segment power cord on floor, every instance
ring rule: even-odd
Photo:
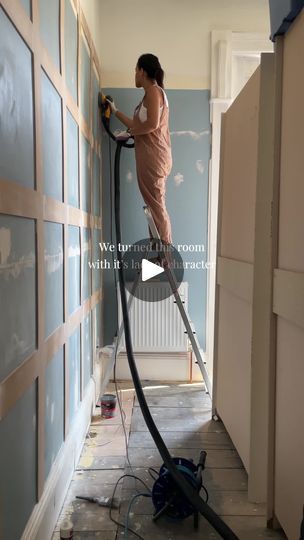
[[[149,493],[141,492],[143,493],[138,493],[133,496],[130,500],[126,515],[125,522],[125,526],[124,535],[125,539],[128,539],[128,533],[130,529],[129,526],[129,522],[131,510],[132,506],[136,499],[140,497],[145,497],[150,498],[153,496]]]
[[[159,472],[155,469],[151,467],[149,467],[148,470],[149,475],[150,475],[154,482],[155,481],[159,478]]]
[[[123,528],[124,530],[126,525],[114,519],[112,515],[112,501],[114,500],[116,492],[119,482],[123,479],[128,477],[133,478],[142,483],[147,490],[150,497],[151,496],[152,496],[151,490],[149,486],[140,478],[134,475],[128,474],[124,474],[118,479],[114,488],[110,506],[109,513],[110,520],[116,524],[118,526]],[[144,540],[142,536],[140,535],[135,531],[129,527],[128,526],[128,531],[135,535],[135,536],[141,540]]]
[[[209,495],[207,490],[203,484],[201,487],[204,491],[206,495],[206,497],[205,502],[207,503],[209,499]]]

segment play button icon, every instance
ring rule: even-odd
[[[126,289],[136,298],[142,301],[149,302],[158,302],[170,297],[173,293],[168,277],[168,270],[163,258],[164,250],[167,254],[170,268],[175,280],[177,290],[183,280],[184,270],[183,261],[178,251],[172,246],[165,246],[160,241],[152,240],[148,237],[128,246],[123,256],[122,265]],[[136,287],[133,286],[136,282]]]
[[[160,267],[160,266],[153,263],[146,259],[142,259],[142,276],[141,278],[143,282],[144,282],[158,275],[163,272],[164,272],[164,268]]]

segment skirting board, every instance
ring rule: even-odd
[[[191,377],[190,355],[186,352],[184,353],[135,353],[135,358],[141,380],[170,381],[189,381]],[[116,375],[117,379],[127,380],[131,379],[131,376],[128,364],[126,353],[121,352],[118,357],[117,362]],[[192,381],[201,381],[202,377],[201,372],[197,366],[193,361],[192,370]]]
[[[92,411],[95,404],[96,387],[92,378],[88,385],[85,396],[81,404],[74,421],[73,426],[54,463],[50,474],[46,483],[44,491],[40,501],[35,506],[22,536],[20,540],[50,540],[59,516],[69,486],[75,469],[78,463],[88,429],[91,421]]]

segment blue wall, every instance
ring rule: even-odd
[[[37,457],[37,414],[36,409],[37,397],[37,386],[35,381],[23,395],[0,423],[0,500],[1,517],[0,524],[0,538],[4,540],[16,540],[21,538],[22,533],[32,509],[37,501],[37,493],[36,489],[37,479],[37,471],[36,467]]]
[[[45,400],[45,478],[47,478],[52,466],[64,440],[64,351],[62,347],[49,362],[46,369],[45,380],[46,389]]]
[[[60,18],[60,0],[38,0],[34,15],[39,23],[40,37],[54,68],[50,73],[46,65],[38,71],[35,81],[42,91],[33,91],[33,53],[19,34],[20,16],[12,12],[8,18],[4,6],[0,8],[0,177],[12,185],[0,197],[0,297],[2,313],[0,328],[0,382],[3,387],[0,404],[0,539],[19,540],[42,491],[43,483],[52,473],[54,463],[67,436],[77,421],[76,414],[86,394],[93,369],[96,347],[102,345],[101,323],[101,271],[89,269],[88,262],[97,252],[101,234],[101,225],[92,217],[101,215],[100,140],[97,100],[99,86],[93,65],[92,49],[88,54],[82,37],[78,43],[78,23],[73,0],[65,0],[63,41],[59,40]],[[62,109],[62,97],[53,84],[60,70],[61,59],[65,60],[66,86],[75,102],[72,111],[79,109],[86,119],[88,126],[80,125],[67,108]],[[21,0],[23,8],[20,13],[26,25],[31,12],[32,0]],[[82,206],[90,215],[81,217],[67,206],[80,207],[80,192],[83,196]],[[74,328],[74,316],[80,324],[69,337],[64,328]],[[66,163],[63,162],[64,129],[67,143]],[[62,212],[58,214],[52,210],[59,200],[62,204]],[[39,122],[33,117],[35,99],[37,103]],[[66,270],[64,266],[65,249],[68,257]],[[81,53],[81,66],[78,62],[78,45]],[[42,158],[41,174],[35,175],[40,171],[39,154]],[[40,201],[41,188],[46,197]],[[36,225],[42,215],[43,225]],[[66,180],[68,192],[62,189]],[[78,96],[78,80],[82,94]],[[99,293],[91,299],[92,291]],[[40,444],[40,437],[44,437],[44,444]],[[35,53],[38,44],[33,43]],[[35,141],[40,150],[36,152]],[[50,337],[52,346],[46,342]]]
[[[173,167],[167,182],[167,206],[172,223],[173,243],[177,249],[178,244],[186,245],[190,244],[203,245],[207,251],[208,193],[208,170],[210,154],[209,90],[167,90],[170,108],[170,128],[173,158]],[[137,186],[134,151],[123,150],[121,162],[121,214],[123,243],[132,243],[148,236],[146,220],[142,210],[143,202]],[[207,277],[206,270],[185,270],[184,280],[189,282],[189,312],[195,326],[200,345],[204,350],[206,341],[206,293]],[[105,296],[104,309],[105,343],[112,343],[115,330],[115,315],[116,311],[112,271],[104,270],[104,290]],[[110,241],[110,182],[108,137],[104,132],[103,137],[103,197],[104,241]],[[117,107],[130,116],[143,95],[142,90],[132,89],[116,89],[108,88],[103,91],[113,96]],[[204,261],[208,259],[206,252],[193,254],[181,252],[184,261]],[[121,123],[114,118],[111,129],[124,128]],[[111,142],[112,161],[116,146]]]

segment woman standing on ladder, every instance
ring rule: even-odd
[[[145,92],[143,99],[135,109],[133,119],[118,110],[114,102],[109,102],[112,112],[127,127],[134,138],[136,165],[139,189],[145,202],[150,209],[161,239],[164,244],[172,244],[171,225],[165,202],[166,181],[172,167],[171,145],[169,127],[169,111],[168,100],[163,88],[164,72],[157,57],[152,54],[144,54],[139,57],[135,70],[135,84],[137,88],[143,88]]]

